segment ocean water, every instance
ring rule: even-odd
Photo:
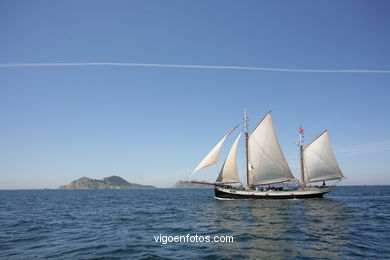
[[[340,186],[323,199],[289,200],[236,200],[224,201],[214,200],[213,189],[164,189],[122,190],[36,190],[0,191],[0,259],[180,259],[308,259],[357,259],[361,258],[380,259],[390,258],[390,186]],[[194,236],[233,236],[233,243],[191,243],[163,243],[154,241],[156,236],[185,236],[188,234]]]

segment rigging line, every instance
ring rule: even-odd
[[[77,66],[112,66],[135,67],[149,67],[172,68],[202,69],[217,69],[240,70],[266,71],[283,72],[293,72],[316,73],[390,73],[390,70],[382,70],[360,69],[302,69],[288,68],[266,67],[235,66],[206,65],[196,65],[174,64],[165,64],[143,63],[114,62],[113,62],[58,62],[54,63],[6,63],[0,64],[0,68],[25,67],[54,67]]]

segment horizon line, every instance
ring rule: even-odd
[[[0,188],[0,191],[19,191],[38,190],[58,190],[65,191],[70,190],[74,191],[81,190],[117,190],[115,189],[68,189],[50,188]],[[336,186],[390,186],[390,184],[339,184]],[[155,187],[155,189],[185,189],[187,188],[182,188],[162,187]],[[146,188],[139,188],[135,189],[119,189],[122,190],[139,190],[148,189]]]
[[[266,71],[283,72],[292,72],[315,73],[390,73],[390,70],[352,69],[302,69],[288,68],[266,67],[235,66],[207,65],[196,65],[174,64],[165,64],[143,63],[114,62],[55,62],[53,63],[6,63],[0,64],[0,68],[27,67],[58,67],[81,66],[110,66],[133,67],[148,67],[171,68],[198,69],[217,69],[240,70]]]

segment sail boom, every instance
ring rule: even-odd
[[[213,183],[198,181],[190,181],[192,180],[188,181],[188,183],[191,183],[200,184],[214,186],[222,186],[226,184],[229,184],[227,183],[219,183],[215,182]]]
[[[263,182],[249,185],[252,187],[257,186],[267,185],[274,184],[282,183],[287,182],[289,182],[294,180],[296,179],[287,179],[283,180],[275,181],[267,182]]]
[[[310,183],[325,181],[340,180],[344,178],[344,177],[339,178],[339,177],[337,178],[327,178],[323,179],[325,178],[316,179],[312,179],[309,181],[307,182]]]
[[[188,183],[200,184],[209,185],[215,185],[215,183],[204,182],[198,181],[188,181]]]

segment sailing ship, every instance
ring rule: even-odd
[[[217,164],[219,154],[225,141],[234,131],[238,126],[235,127],[226,134],[204,158],[194,170],[191,175],[188,182],[214,185],[216,199],[279,199],[310,198],[321,197],[325,194],[332,191],[336,185],[326,185],[325,181],[337,180],[337,182],[344,178],[344,176],[340,169],[332,149],[327,130],[326,130],[305,147],[303,146],[304,138],[304,130],[300,126],[299,133],[299,141],[297,144],[299,148],[300,159],[301,179],[300,183],[293,175],[281,149],[273,124],[270,110],[249,135],[248,130],[248,118],[244,109],[244,127],[243,131],[245,140],[246,168],[246,185],[241,184],[238,172],[236,156],[238,145],[242,133],[240,132],[233,144],[220,170],[216,181],[212,183],[195,181],[190,179],[194,174],[205,167]],[[279,186],[282,184],[287,184],[297,182],[299,184],[292,188],[287,185]],[[312,186],[308,185],[315,182],[322,182],[322,185]]]

